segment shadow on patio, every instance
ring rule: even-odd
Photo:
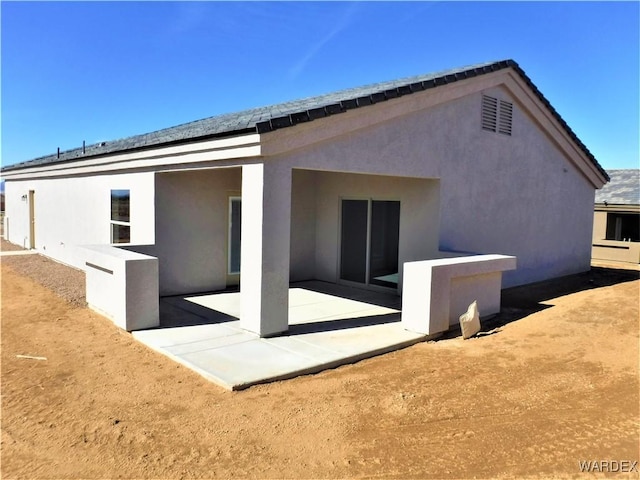
[[[400,321],[401,298],[391,293],[376,292],[318,281],[306,281],[291,284],[289,292],[289,331],[284,335],[298,335],[307,333],[360,327]],[[240,316],[240,294],[237,288],[222,291],[198,294],[164,297],[160,299],[160,328],[167,328],[214,324],[238,321]]]

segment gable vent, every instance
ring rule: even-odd
[[[482,95],[482,129],[511,136],[512,130],[513,104],[487,95]]]
[[[512,129],[512,113],[513,107],[512,103],[500,100],[499,103],[499,111],[498,132],[502,134],[511,135]]]
[[[482,129],[496,132],[498,111],[497,106],[498,102],[497,99],[489,96],[483,95],[482,98]]]

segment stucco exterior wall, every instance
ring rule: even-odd
[[[403,262],[435,257],[437,253],[438,238],[437,231],[439,207],[438,194],[438,180],[433,180],[323,172],[315,172],[317,189],[316,206],[317,218],[315,248],[316,279],[332,282],[338,282],[340,241],[340,211],[342,198],[386,200],[400,200],[399,263],[400,271],[399,279],[401,288]]]
[[[440,179],[439,249],[487,254],[496,253],[518,256],[518,269],[504,274],[504,286],[512,286],[588,270],[590,266],[594,187],[588,180],[540,128],[506,88],[498,87],[475,93],[420,111],[386,121],[296,150],[279,155],[270,161],[283,162],[291,166],[322,170]],[[509,136],[482,130],[480,119],[482,92],[514,103],[513,134]],[[313,130],[332,119],[322,119],[272,133],[274,142],[288,143],[305,136],[313,138]],[[317,270],[323,279],[333,276],[324,266],[332,263],[331,253],[325,251],[327,243],[316,240]],[[342,119],[364,115],[374,117],[385,105],[379,104],[368,109],[354,110],[341,114]]]
[[[311,171],[294,169],[292,173],[291,227],[290,236],[290,282],[315,279],[316,265],[315,251],[316,247],[316,207],[317,185],[315,173]]]
[[[608,240],[606,239],[607,219],[608,212],[606,209],[602,211],[595,210],[594,214],[594,218],[592,246],[592,258],[596,260],[625,262],[634,263],[640,263],[640,242],[635,242]],[[615,213],[624,212],[624,207],[618,206],[613,206],[610,210]],[[628,208],[629,213],[634,213],[637,215],[638,206],[632,206]]]
[[[222,168],[220,169],[162,173],[157,174],[155,179],[156,223],[155,227],[156,247],[156,254],[159,260],[159,283],[160,295],[171,295],[209,291],[226,288],[227,281],[228,218],[229,196],[239,195],[241,188],[241,168]]]
[[[518,269],[504,274],[504,286],[511,286],[584,271],[590,268],[590,248],[593,217],[594,188],[548,138],[536,126],[533,121],[503,89],[491,89],[487,93],[514,103],[512,137],[485,131],[479,128],[479,97],[469,96],[445,107],[444,117],[457,118],[455,132],[439,132],[446,140],[446,160],[441,163],[442,184],[441,249],[484,253],[497,253],[518,256]],[[459,136],[466,141],[457,143],[454,137]]]
[[[595,211],[594,214],[593,235],[592,242],[596,243],[606,239],[607,215],[607,211]]]
[[[34,190],[35,226],[35,249],[61,262],[84,269],[83,254],[77,249],[77,245],[110,244],[111,189],[130,189],[131,243],[146,244],[154,244],[154,173],[134,173],[99,176],[64,178],[45,180],[8,181],[5,185],[6,195],[6,214],[9,226],[7,239],[11,242],[29,248],[29,213],[28,194],[29,190]]]

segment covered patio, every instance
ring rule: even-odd
[[[230,390],[238,390],[254,385],[317,372],[402,348],[424,340],[428,336],[404,330],[400,322],[400,296],[318,281],[292,283],[289,288],[288,331],[278,337],[263,338],[240,327],[241,294],[237,291],[227,291],[205,294],[165,297],[160,300],[160,328],[131,332],[137,340],[195,371],[212,381]]]
[[[332,283],[350,284],[364,288],[383,287],[397,295],[402,291],[402,266],[405,262],[435,257],[438,249],[439,180],[338,171],[302,169],[293,166],[299,159],[293,158],[286,162],[270,162],[194,170],[162,172],[155,175],[155,244],[150,251],[129,248],[158,258],[160,298],[240,287],[239,304],[230,314],[239,319],[243,330],[266,338],[285,333],[297,320],[287,318],[294,311],[287,308],[289,285],[295,282],[317,280]]]

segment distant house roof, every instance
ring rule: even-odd
[[[596,191],[595,203],[601,204],[605,203],[616,205],[640,205],[640,169],[617,169],[607,171],[610,178],[610,182],[602,187],[600,190]]]
[[[98,143],[46,156],[4,167],[3,172],[43,165],[89,158],[114,153],[182,143],[191,141],[250,133],[263,133],[351,110],[391,99],[507,68],[513,68],[544,104],[599,171],[607,178],[607,174],[584,144],[580,140],[518,65],[514,60],[504,60],[473,65],[460,68],[357,87],[322,95],[239,112],[220,115],[149,133],[112,141]]]

